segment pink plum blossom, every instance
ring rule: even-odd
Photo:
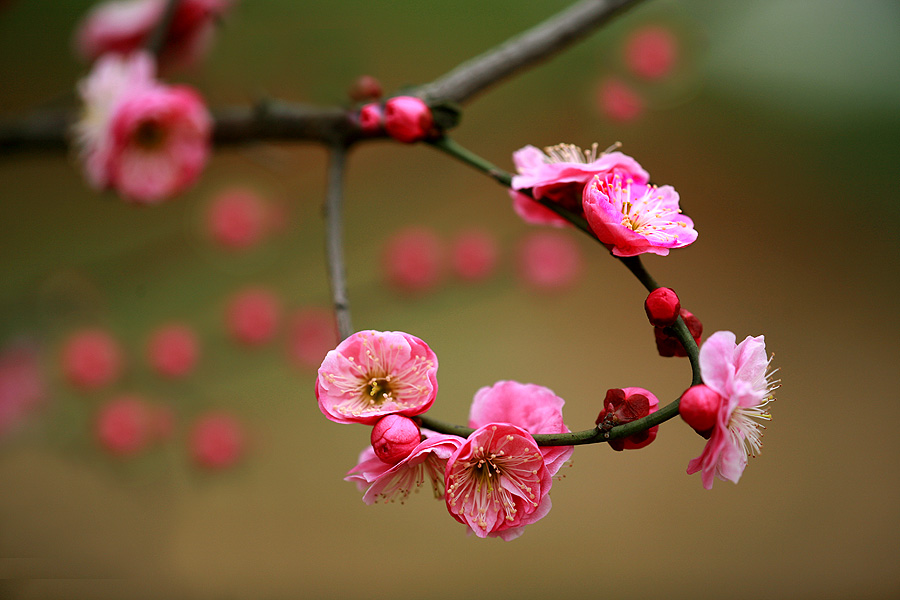
[[[145,47],[153,31],[163,16],[168,0],[116,0],[98,4],[85,16],[76,30],[75,43],[78,52],[85,60],[92,61],[104,55],[115,54],[126,55]],[[216,23],[232,4],[232,0],[179,0],[168,29],[161,53],[161,62],[185,65],[190,65],[202,58],[209,48]]]
[[[658,187],[637,181],[620,172],[606,177],[595,176],[584,190],[583,203],[585,215],[590,226],[597,237],[615,256],[624,257],[634,256],[644,253],[653,253],[664,256],[668,254],[669,249],[687,246],[697,239],[697,233],[690,218],[681,214],[678,193],[670,186]]]
[[[407,457],[418,445],[421,440],[421,434],[419,426],[412,420],[401,415],[391,414],[380,419],[373,428],[370,437],[371,445],[379,459],[386,463],[393,465]]]
[[[385,104],[384,111],[384,128],[392,138],[405,143],[412,143],[423,139],[428,136],[434,123],[431,111],[427,104],[419,98],[411,96],[399,96],[388,99]]]
[[[299,310],[292,315],[288,329],[288,356],[300,368],[314,370],[320,366],[324,357],[339,342],[335,327],[334,321],[331,311],[314,307],[307,307]]]
[[[700,471],[703,487],[711,490],[715,477],[737,483],[747,463],[748,456],[756,456],[761,451],[762,422],[772,419],[765,407],[774,400],[773,392],[779,386],[771,378],[769,367],[771,359],[766,357],[764,336],[747,337],[738,345],[734,332],[720,331],[711,335],[700,349],[699,359],[701,375],[705,385],[721,397],[715,423],[710,437],[700,456],[690,461],[687,470],[688,475]]]
[[[622,123],[632,121],[641,116],[645,109],[645,103],[643,99],[630,85],[615,77],[611,77],[602,81],[597,88],[597,100],[600,110],[609,120]]]
[[[398,496],[403,504],[412,491],[416,491],[426,482],[430,483],[435,499],[443,499],[445,492],[445,472],[447,461],[450,457],[462,444],[464,440],[456,436],[435,433],[425,431],[426,439],[422,441],[403,459],[395,465],[386,463],[376,456],[375,452],[370,445],[360,454],[359,463],[346,475],[345,480],[355,482],[359,490],[364,493],[363,499],[366,504],[394,501]]]
[[[514,381],[499,381],[492,386],[482,388],[476,392],[470,410],[468,426],[476,429],[490,423],[508,423],[522,428],[531,434],[545,434],[570,433],[569,428],[563,423],[562,408],[565,402],[551,390],[545,387],[533,384],[524,384]],[[547,446],[539,447],[550,475],[555,475],[574,452],[574,446]]]
[[[262,240],[269,225],[270,217],[267,204],[255,191],[241,188],[233,188],[220,193],[211,201],[206,216],[206,223],[210,235],[215,242],[230,250],[242,250],[253,246]]]
[[[678,39],[671,29],[662,25],[648,25],[633,31],[628,37],[624,45],[624,54],[625,62],[632,72],[646,79],[660,79],[671,73],[678,59],[679,51]]]
[[[580,249],[571,237],[555,231],[535,231],[526,236],[518,247],[518,271],[521,279],[533,289],[542,291],[559,290],[570,287],[578,280],[583,268],[583,261]]]
[[[567,221],[536,201],[546,199],[578,215],[582,214],[582,196],[585,185],[596,175],[606,175],[614,171],[622,171],[636,181],[647,182],[650,175],[632,158],[619,152],[598,152],[596,142],[588,151],[571,144],[560,144],[540,150],[529,145],[517,150],[512,157],[518,173],[512,179],[510,193],[516,213],[528,223],[561,226],[569,225]],[[530,189],[533,199],[517,191]]]
[[[98,389],[110,384],[120,376],[123,366],[123,356],[118,341],[106,330],[97,328],[93,329],[84,329],[71,334],[63,346],[61,359],[63,372],[67,380],[76,387],[88,390]]]
[[[451,249],[451,266],[455,274],[464,281],[473,282],[485,280],[492,275],[497,266],[499,250],[496,239],[489,233],[480,229],[469,229],[459,233],[452,242]]]
[[[383,332],[369,330],[354,333],[326,355],[318,371],[316,394],[320,410],[328,419],[340,423],[374,424],[383,416],[390,414],[413,416],[427,411],[434,401],[438,388],[436,375],[438,363],[435,353],[420,338],[401,332]]]
[[[247,288],[234,295],[229,301],[226,311],[226,326],[230,336],[240,343],[247,346],[259,346],[271,340],[276,333],[282,317],[281,301],[275,293],[265,288]]]
[[[604,408],[599,414],[595,422],[601,429],[607,430],[613,427],[634,421],[647,416],[657,411],[659,404],[658,398],[648,390],[637,387],[628,387],[620,389],[608,389],[604,402]],[[654,441],[657,435],[659,426],[657,425],[635,434],[622,438],[610,440],[607,444],[616,451],[621,451],[625,449],[639,449],[645,447]]]
[[[159,374],[167,378],[178,378],[186,376],[195,368],[199,355],[199,342],[193,329],[182,323],[172,323],[159,328],[152,333],[147,345],[147,356],[150,366]]]
[[[191,456],[197,465],[210,470],[225,469],[235,464],[244,455],[246,448],[246,437],[244,425],[231,413],[213,411],[200,416],[196,421],[190,433],[189,443]]]
[[[40,358],[37,348],[28,343],[15,342],[0,348],[0,437],[12,430],[44,403],[47,398],[47,387],[44,373],[40,364]]]
[[[133,456],[146,448],[153,438],[153,415],[151,407],[140,397],[132,395],[124,395],[116,398],[104,405],[96,415],[95,428],[97,438],[102,447],[113,455],[124,456]]]
[[[525,526],[539,520],[549,512],[551,504],[548,494],[552,485],[552,476],[544,461],[543,455],[532,437],[524,429],[505,423],[489,423],[474,431],[447,461],[445,482],[446,490],[445,499],[450,515],[465,524],[479,537],[499,537],[508,541],[522,534]]]
[[[88,182],[97,189],[115,188],[123,197],[138,203],[153,204],[187,188],[196,180],[205,165],[209,152],[212,120],[198,94],[185,86],[165,86],[153,80],[153,59],[145,53],[138,53],[125,59],[114,56],[104,57],[96,63],[92,72],[78,87],[85,104],[84,116],[74,127]]]
[[[410,294],[423,293],[432,289],[440,282],[444,274],[443,262],[444,258],[444,249],[441,240],[432,229],[420,226],[413,226],[398,231],[387,241],[382,252],[382,268],[387,284],[391,287]]]

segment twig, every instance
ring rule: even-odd
[[[346,284],[346,277],[343,254],[343,235],[342,218],[343,186],[346,152],[346,146],[335,144],[330,150],[327,179],[325,211],[327,237],[326,248],[328,266],[336,324],[341,339],[345,339],[353,333]]]

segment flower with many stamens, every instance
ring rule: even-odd
[[[705,385],[722,397],[711,436],[700,456],[690,461],[687,470],[688,475],[702,470],[702,481],[705,489],[711,489],[715,478],[737,483],[748,461],[748,456],[756,456],[761,451],[762,422],[772,419],[766,408],[774,399],[773,392],[779,386],[771,377],[773,372],[769,370],[771,358],[766,358],[764,336],[748,337],[737,345],[734,332],[720,331],[710,336],[700,349],[699,358],[701,374]]]
[[[572,144],[560,144],[541,150],[533,146],[526,146],[513,153],[513,160],[518,172],[513,178],[510,193],[516,213],[528,223],[561,226],[568,225],[567,221],[535,200],[550,201],[577,215],[582,215],[582,196],[585,185],[596,175],[607,175],[615,171],[624,173],[636,181],[647,182],[650,175],[632,158],[622,153],[609,151],[619,146],[615,145],[606,151],[598,153],[598,146],[595,142],[588,151]],[[532,198],[516,190],[530,190]]]
[[[616,256],[627,257],[649,252],[664,256],[668,254],[670,248],[679,248],[690,244],[698,238],[692,220],[680,212],[678,193],[670,186],[657,187],[638,180],[621,173],[615,173],[609,176],[595,176],[584,189],[583,202],[584,215],[597,238]]]
[[[316,395],[320,409],[327,418],[338,423],[359,423],[372,425],[385,415],[394,414],[413,416],[427,411],[433,403],[438,388],[436,376],[438,365],[437,357],[425,342],[414,336],[400,332],[383,332],[368,330],[351,335],[326,355],[318,371]]]
[[[469,527],[479,537],[500,537],[507,541],[522,535],[524,526],[537,521],[549,512],[551,504],[548,494],[552,484],[552,477],[545,464],[543,456],[534,440],[524,429],[505,423],[489,423],[473,432],[448,461],[446,469],[446,504],[452,516]]]
[[[355,482],[359,490],[364,492],[363,501],[367,504],[382,502],[394,502],[398,497],[402,505],[411,493],[426,483],[430,483],[435,499],[444,499],[445,470],[448,459],[463,444],[463,439],[456,436],[423,431],[426,438],[415,447],[409,455],[395,465],[384,462],[376,454],[372,446],[367,447],[360,455],[358,464],[346,475],[345,480]]]

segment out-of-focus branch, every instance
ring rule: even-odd
[[[174,16],[180,0],[168,0],[159,21],[151,32],[146,44],[146,50],[156,57],[158,57],[162,51]]]
[[[638,3],[641,0],[583,0],[526,31],[512,38],[479,56],[467,61],[434,81],[419,88],[415,93],[428,101],[447,101],[463,103],[478,93],[523,69],[529,68],[561,51],[587,35],[617,14]]]
[[[338,144],[331,147],[329,158],[325,207],[326,227],[326,252],[335,318],[340,339],[345,339],[353,333],[346,283],[345,264],[343,256],[343,229],[342,222],[343,186],[346,152],[346,146]]]

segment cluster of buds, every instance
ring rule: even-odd
[[[375,102],[366,104],[359,109],[359,126],[366,135],[375,135],[385,132],[391,137],[398,141],[405,143],[412,143],[426,139],[434,133],[434,119],[431,110],[425,102],[419,98],[412,96],[396,96],[387,100],[383,105]]]
[[[671,333],[670,327],[674,325],[680,316],[683,320],[695,342],[699,347],[703,329],[702,324],[698,318],[688,311],[682,308],[677,294],[670,288],[661,287],[652,291],[645,301],[645,310],[649,321],[654,327],[654,332],[658,353],[664,357],[684,357],[689,356],[681,341]]]

